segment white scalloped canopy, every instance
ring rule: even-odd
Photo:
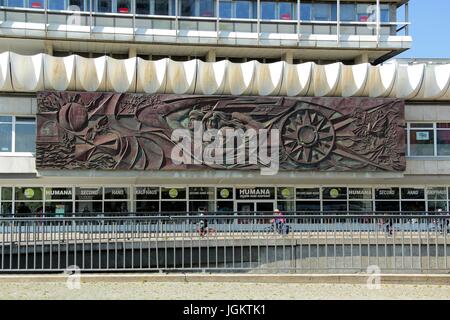
[[[338,63],[326,65],[317,65],[311,62],[293,65],[283,62],[264,64],[254,61],[243,63],[234,63],[227,61],[211,63],[194,60],[183,62],[173,61],[167,58],[155,61],[148,61],[137,58],[118,60],[106,56],[93,59],[77,56],[55,57],[44,54],[29,56],[8,52],[0,53],[0,92],[35,92],[43,90],[51,90],[62,91],[66,90],[152,93],[196,94],[203,95],[217,95],[304,96],[338,96],[347,97],[358,96],[403,98],[409,100],[450,100],[450,64],[442,65],[421,64],[409,65],[386,64],[378,66],[367,64],[348,66]]]

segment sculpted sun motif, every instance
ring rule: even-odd
[[[306,164],[313,164],[321,162],[329,155],[333,148],[335,140],[335,132],[332,124],[328,118],[319,111],[311,109],[299,109],[290,114],[283,123],[282,130],[283,146],[289,157],[297,163]]]

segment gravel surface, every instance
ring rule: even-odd
[[[70,300],[87,299],[148,299],[152,300],[167,299],[211,300],[262,299],[391,299],[450,299],[450,285],[382,285],[380,289],[368,289],[366,285],[346,284],[279,284],[257,283],[225,283],[191,282],[186,283],[174,282],[125,282],[117,283],[109,282],[81,283],[80,289],[69,290],[65,282],[36,282],[0,283],[0,299],[66,299]]]

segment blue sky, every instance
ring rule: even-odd
[[[411,25],[410,32],[413,37],[413,47],[400,56],[406,58],[450,58],[450,0],[410,0],[410,9],[409,7]]]

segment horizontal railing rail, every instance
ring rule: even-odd
[[[261,273],[286,272],[306,273],[319,272],[335,272],[348,273],[363,272],[375,266],[385,273],[411,272],[446,273],[450,271],[449,263],[450,219],[449,212],[441,212],[437,215],[390,213],[380,215],[366,214],[326,214],[299,215],[294,212],[286,212],[282,215],[265,212],[260,215],[244,213],[237,215],[218,215],[214,212],[183,214],[176,215],[153,215],[107,214],[100,216],[69,215],[5,217],[0,218],[0,272],[57,272],[76,269],[87,272],[111,271],[186,272],[257,272]]]

